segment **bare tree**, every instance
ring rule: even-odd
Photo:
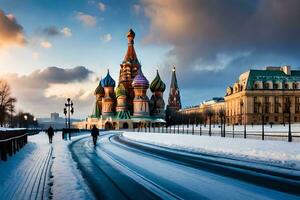
[[[214,115],[215,114],[213,110],[209,108],[208,108],[204,110],[204,114],[206,121],[208,118],[209,122],[209,136],[211,136],[211,124],[212,118]]]
[[[11,90],[7,82],[3,80],[0,79],[0,126],[3,127],[6,121],[8,116],[14,112],[15,102],[16,104],[16,99],[12,97],[11,96]]]

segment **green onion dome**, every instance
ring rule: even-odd
[[[104,95],[105,94],[104,89],[102,86],[101,81],[102,80],[100,80],[98,85],[95,90],[94,94],[97,95]]]
[[[157,91],[164,92],[166,88],[166,86],[164,82],[162,81],[158,72],[158,69],[157,72],[156,76],[152,82],[151,81],[150,88],[151,92],[155,92]]]
[[[138,87],[147,88],[149,87],[149,83],[145,76],[143,74],[141,70],[141,69],[140,67],[138,73],[135,77],[132,83],[133,88],[134,87]]]
[[[126,96],[126,92],[127,94],[126,89],[123,84],[120,84],[116,89],[115,91],[116,97],[117,98],[121,96]]]
[[[102,79],[101,83],[103,87],[115,87],[115,83],[114,79],[110,76],[109,69],[108,71],[106,77]]]

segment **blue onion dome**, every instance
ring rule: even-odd
[[[103,86],[102,88],[101,80],[100,80],[98,85],[95,90],[94,94],[97,95],[104,95],[105,93]]]
[[[115,91],[116,97],[117,98],[121,96],[126,96],[127,91],[126,90],[126,89],[123,84],[120,84],[116,89]]]
[[[109,69],[106,76],[106,77],[101,80],[101,83],[103,87],[115,87],[115,83],[114,79],[110,76]]]
[[[158,69],[157,72],[156,76],[152,82],[151,81],[150,88],[151,92],[157,92],[155,91],[164,92],[166,88],[166,87],[165,83],[162,81],[158,72]]]
[[[138,73],[135,77],[132,83],[132,86],[135,87],[140,87],[147,88],[149,87],[149,83],[145,76],[143,74],[141,70],[141,66],[138,71]]]

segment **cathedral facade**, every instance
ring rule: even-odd
[[[93,114],[84,121],[75,124],[76,127],[89,129],[95,124],[98,128],[105,129],[122,129],[153,126],[159,126],[165,123],[165,103],[163,98],[163,94],[166,88],[165,83],[161,80],[158,70],[155,79],[150,83],[144,75],[142,71],[142,67],[137,57],[134,47],[134,43],[135,33],[131,28],[127,34],[128,44],[128,48],[123,61],[120,66],[119,80],[117,84],[108,71],[105,77],[99,81],[94,93],[96,98]],[[150,88],[152,94],[150,99],[147,95],[147,90]]]

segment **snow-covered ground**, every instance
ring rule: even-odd
[[[281,166],[289,167],[300,170],[300,152],[299,143],[290,143],[282,141],[264,141],[251,139],[227,138],[215,137],[192,135],[175,134],[157,133],[129,132],[124,132],[123,136],[131,140],[162,146],[168,147],[180,150],[203,153],[208,153],[250,160],[260,161],[275,164]]]
[[[56,133],[53,139],[53,144],[49,144],[47,135],[43,132],[40,134],[29,136],[27,145],[23,148],[14,156],[10,158],[5,162],[0,160],[0,194],[4,199],[5,195],[8,197],[16,197],[17,190],[24,191],[24,195],[23,198],[32,197],[24,187],[29,188],[35,188],[30,184],[37,184],[36,181],[29,181],[35,179],[35,177],[31,178],[30,176],[42,176],[42,173],[37,172],[35,173],[30,172],[30,170],[39,170],[37,163],[44,159],[48,155],[49,149],[53,149],[50,161],[50,173],[46,176],[48,177],[47,181],[46,194],[51,199],[91,199],[93,198],[87,186],[86,186],[80,173],[72,159],[68,147],[70,141],[61,140],[61,133]],[[78,139],[83,136],[73,137],[73,140]],[[18,187],[14,185],[19,185]]]

